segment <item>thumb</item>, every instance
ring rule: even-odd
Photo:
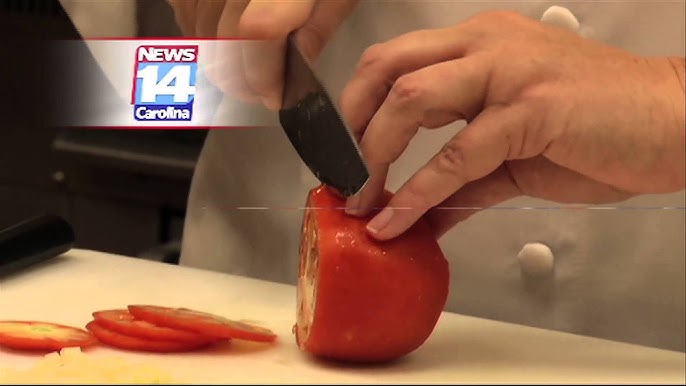
[[[196,1],[174,0],[167,0],[168,5],[169,4],[173,11],[176,23],[179,27],[183,35],[189,37],[195,37],[196,11]]]
[[[243,66],[245,79],[249,87],[262,101],[265,106],[272,110],[277,110],[281,105],[285,60],[285,40],[290,33],[304,25],[312,13],[315,4],[314,0],[287,2],[278,2],[259,0],[252,0],[240,18],[239,30],[241,37],[252,40],[242,42]]]
[[[295,39],[304,56],[313,61],[318,57],[325,45],[342,22],[352,10],[357,1],[345,0],[334,0],[318,1],[311,0],[295,2],[251,2],[241,19],[241,36],[264,40],[244,43],[243,48],[245,75],[247,82],[253,91],[261,97],[264,104],[272,110],[278,109],[282,103],[283,81],[285,61],[285,38],[295,30]],[[267,18],[270,14],[274,17]],[[268,24],[265,20],[271,20]]]
[[[297,32],[295,38],[305,57],[313,61],[317,59],[327,43],[331,38],[339,27],[352,11],[357,3],[357,0],[327,0],[317,2],[310,18]]]

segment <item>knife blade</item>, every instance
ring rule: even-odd
[[[356,140],[337,109],[325,87],[315,73],[310,63],[300,51],[292,34],[287,38],[286,61],[282,107],[279,112],[279,119],[282,127],[293,146],[307,167],[321,183],[333,188],[345,197],[352,196],[361,190],[369,179],[368,170]]]

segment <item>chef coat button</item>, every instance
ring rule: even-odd
[[[547,245],[540,243],[527,243],[520,251],[517,256],[523,273],[530,276],[542,276],[552,273],[554,264],[554,256],[551,250]]]
[[[568,9],[564,7],[558,6],[551,6],[544,12],[541,18],[541,22],[575,31],[578,31],[580,26],[579,22],[573,13]]]

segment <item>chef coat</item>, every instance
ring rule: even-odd
[[[446,306],[447,311],[549,329],[674,350],[685,351],[685,192],[644,196],[589,209],[568,209],[550,201],[521,197],[480,212],[456,226],[439,240],[451,268],[450,294]],[[196,168],[189,197],[181,255],[183,265],[293,284],[297,281],[300,228],[307,191],[318,184],[291,146],[283,132],[275,127],[246,130],[216,130],[209,133]],[[685,32],[684,1],[618,1],[608,2],[492,1],[362,1],[329,43],[317,63],[317,71],[336,100],[353,73],[357,61],[367,46],[419,29],[451,26],[481,11],[504,8],[573,29],[584,36],[642,55],[684,56]],[[421,130],[401,158],[392,165],[386,188],[394,191],[437,152],[445,142],[465,125],[462,121],[437,130]],[[64,2],[84,36],[129,36],[136,33],[130,19],[118,25],[118,32],[100,30],[108,24],[97,22],[93,13],[75,10],[80,7],[99,8],[99,2]],[[245,106],[227,96],[218,110],[218,116],[246,116],[245,109],[254,109],[254,118],[277,125],[276,115],[258,107]],[[130,17],[132,4],[120,1],[122,19]],[[106,18],[114,19],[114,9],[108,10]]]

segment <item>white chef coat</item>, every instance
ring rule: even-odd
[[[680,351],[686,350],[685,317],[685,192],[642,196],[607,206],[619,209],[560,209],[556,203],[530,198],[517,198],[477,214],[452,229],[439,241],[451,266],[451,291],[445,310],[492,319]],[[278,128],[245,130],[217,130],[209,134],[198,163],[191,187],[180,264],[289,283],[297,281],[299,233],[306,191],[318,184]],[[685,55],[684,1],[616,1],[610,2],[490,1],[362,1],[326,48],[317,64],[319,73],[334,97],[338,98],[365,48],[411,30],[450,26],[486,9],[512,9],[540,19],[551,6],[563,6],[545,14],[545,21],[574,28],[584,36],[643,55]],[[391,168],[387,188],[395,190],[465,124],[459,121],[439,130],[421,130],[404,154]],[[244,116],[243,106],[234,101],[225,101],[219,113]],[[84,36],[104,35],[89,15],[82,23]],[[113,35],[134,34],[130,23],[123,23]],[[258,108],[255,113],[274,123],[275,115]],[[273,209],[234,209],[238,207],[264,207]]]

